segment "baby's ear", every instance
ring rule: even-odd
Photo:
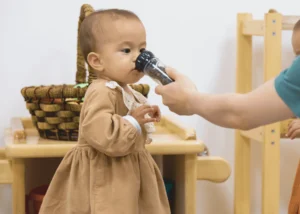
[[[104,69],[102,61],[100,58],[99,54],[95,53],[96,52],[92,52],[88,54],[87,59],[89,65],[95,70],[102,72]]]

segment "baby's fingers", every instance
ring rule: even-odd
[[[143,109],[142,109],[140,113],[141,116],[145,116],[147,114],[153,113],[154,109],[150,107],[148,107]]]
[[[299,129],[295,130],[295,131],[291,133],[290,138],[292,140],[296,138],[300,133],[300,129]]]
[[[153,108],[149,105],[142,105],[138,107],[137,106],[136,111],[142,111],[146,109],[147,109],[151,108],[149,109]]]
[[[157,107],[159,106],[152,106],[153,110],[153,112],[149,114],[151,116],[149,117],[156,118],[156,122],[159,122],[161,118],[161,113],[159,108]]]
[[[287,137],[290,137],[295,131],[300,129],[300,125],[296,123],[294,123],[292,127],[291,125],[288,130]]]
[[[299,119],[295,119],[291,121],[288,125],[288,129],[289,129],[296,124],[300,122],[300,120]]]
[[[153,122],[156,122],[156,119],[154,118],[149,117],[151,118],[145,118],[141,120],[142,124]]]

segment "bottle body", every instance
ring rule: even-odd
[[[143,70],[143,72],[159,84],[166,85],[174,81],[166,74],[165,69],[165,65],[157,58],[152,58],[145,66]]]
[[[145,50],[138,57],[136,61],[136,69],[145,74],[151,78],[157,83],[162,85],[166,85],[173,82],[173,80],[166,74],[165,69],[165,65],[156,57],[155,57],[153,53]]]

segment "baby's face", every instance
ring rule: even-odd
[[[292,44],[293,50],[296,55],[300,55],[300,29],[298,29],[294,31],[292,37]]]
[[[99,54],[103,64],[104,68],[103,75],[107,78],[111,80],[115,81],[122,85],[126,84],[130,84],[138,82],[144,75],[143,73],[136,70],[135,67],[135,63],[136,59],[141,52],[146,48],[146,33],[144,27],[140,21],[133,19],[119,19],[114,21],[109,25],[102,29],[102,31],[105,31],[106,38],[99,48]]]

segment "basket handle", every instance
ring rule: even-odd
[[[86,83],[86,63],[81,51],[79,40],[79,31],[81,24],[85,18],[95,11],[94,10],[92,6],[88,4],[83,4],[80,11],[80,15],[78,23],[77,42],[77,63],[76,82],[77,84],[82,83]],[[88,73],[89,71],[88,80],[89,85],[93,80],[97,78],[95,73],[91,67],[89,65],[88,68]]]

